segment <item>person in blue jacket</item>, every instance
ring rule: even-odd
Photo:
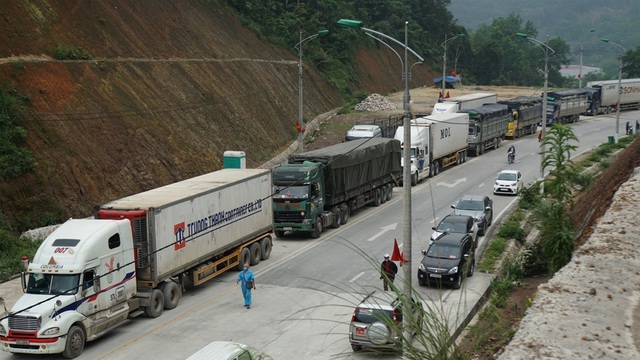
[[[241,288],[244,298],[245,308],[250,309],[252,301],[252,295],[251,293],[252,289],[256,289],[256,285],[255,278],[254,274],[249,270],[249,263],[245,263],[243,268],[240,272],[237,278],[236,284],[241,284]]]

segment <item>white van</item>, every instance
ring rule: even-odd
[[[228,341],[213,341],[192,355],[187,358],[187,360],[270,360],[271,358],[260,351],[240,343]]]
[[[381,128],[377,125],[354,125],[347,133],[345,141],[357,140],[358,139],[367,138],[382,137],[382,132]]]

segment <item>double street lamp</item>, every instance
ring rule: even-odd
[[[299,96],[299,113],[297,126],[298,136],[298,149],[301,154],[304,150],[304,132],[303,107],[303,95],[302,74],[303,64],[302,60],[303,54],[303,45],[321,35],[327,34],[330,31],[326,30],[322,30],[317,33],[302,39],[302,31],[300,31],[300,41],[293,47],[299,50],[298,74]]]
[[[582,86],[582,79],[583,59],[583,44],[584,30],[581,34],[580,45],[580,65],[578,78],[579,80],[579,87],[581,90]],[[590,32],[592,33],[596,31],[595,29],[590,29],[589,33]]]
[[[541,139],[541,151],[540,174],[540,180],[543,181],[544,177],[544,160],[545,144],[543,140],[545,135],[546,130],[547,114],[547,103],[548,81],[548,62],[549,50],[552,54],[556,52],[552,48],[547,45],[549,36],[547,34],[547,41],[545,42],[540,41],[523,33],[516,33],[517,36],[525,38],[541,49],[544,53],[545,60],[544,73],[544,77],[543,104],[542,114],[541,119],[541,123],[542,127],[540,139]]]
[[[447,50],[447,44],[457,38],[465,36],[465,34],[463,33],[458,34],[452,37],[447,39],[447,35],[445,32],[445,41],[440,45],[444,48],[443,61],[442,82],[442,90],[441,97],[443,100],[445,96],[446,72]]]
[[[622,53],[619,58],[618,84],[618,90],[616,108],[616,134],[615,138],[617,143],[619,137],[619,129],[620,107],[620,101],[622,89],[621,87],[622,69],[622,58],[624,54],[628,50],[622,46],[605,38],[602,38],[601,41],[609,43],[613,45],[622,50]]]
[[[408,82],[410,76],[408,62],[408,51],[418,58],[418,61],[411,66],[421,63],[425,60],[414,51],[408,47],[408,22],[405,22],[405,40],[404,44],[397,40],[383,33],[370,29],[364,27],[362,21],[346,19],[341,19],[337,23],[343,26],[358,29],[365,32],[369,36],[385,45],[397,55],[401,62],[403,70],[404,89],[403,104],[404,115],[403,124],[404,128],[403,139],[404,144],[403,159],[404,164],[403,169],[404,213],[403,236],[403,253],[408,261],[404,269],[405,280],[403,292],[409,300],[412,291],[411,282],[411,217],[411,153],[410,149],[411,145],[410,118],[409,104],[410,100]],[[388,40],[404,48],[404,59],[386,42],[382,39]]]

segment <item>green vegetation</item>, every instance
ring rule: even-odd
[[[59,44],[53,54],[53,58],[59,60],[91,60],[92,56],[85,50],[79,47],[69,46]]]
[[[20,273],[23,269],[21,261],[22,256],[27,256],[32,260],[41,242],[42,241],[33,241],[15,236],[13,231],[11,229],[8,222],[2,213],[0,213],[0,281],[7,281],[14,275]]]
[[[26,131],[23,127],[16,125],[15,117],[22,109],[23,98],[12,88],[5,84],[0,84],[0,177],[6,179],[11,179],[19,176],[25,173],[33,171],[35,166],[35,160],[26,147],[24,141],[27,135]]]

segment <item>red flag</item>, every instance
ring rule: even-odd
[[[446,98],[450,98],[450,95],[448,91],[447,90],[446,97]]]
[[[540,131],[538,137],[538,142],[541,142],[542,136],[542,131]]]
[[[442,92],[439,92],[439,94],[438,98],[441,99],[443,96]]]
[[[408,260],[404,258],[402,253],[400,251],[397,242],[397,241],[394,237],[394,246],[391,258],[392,261],[400,261],[401,263],[408,262]]]

